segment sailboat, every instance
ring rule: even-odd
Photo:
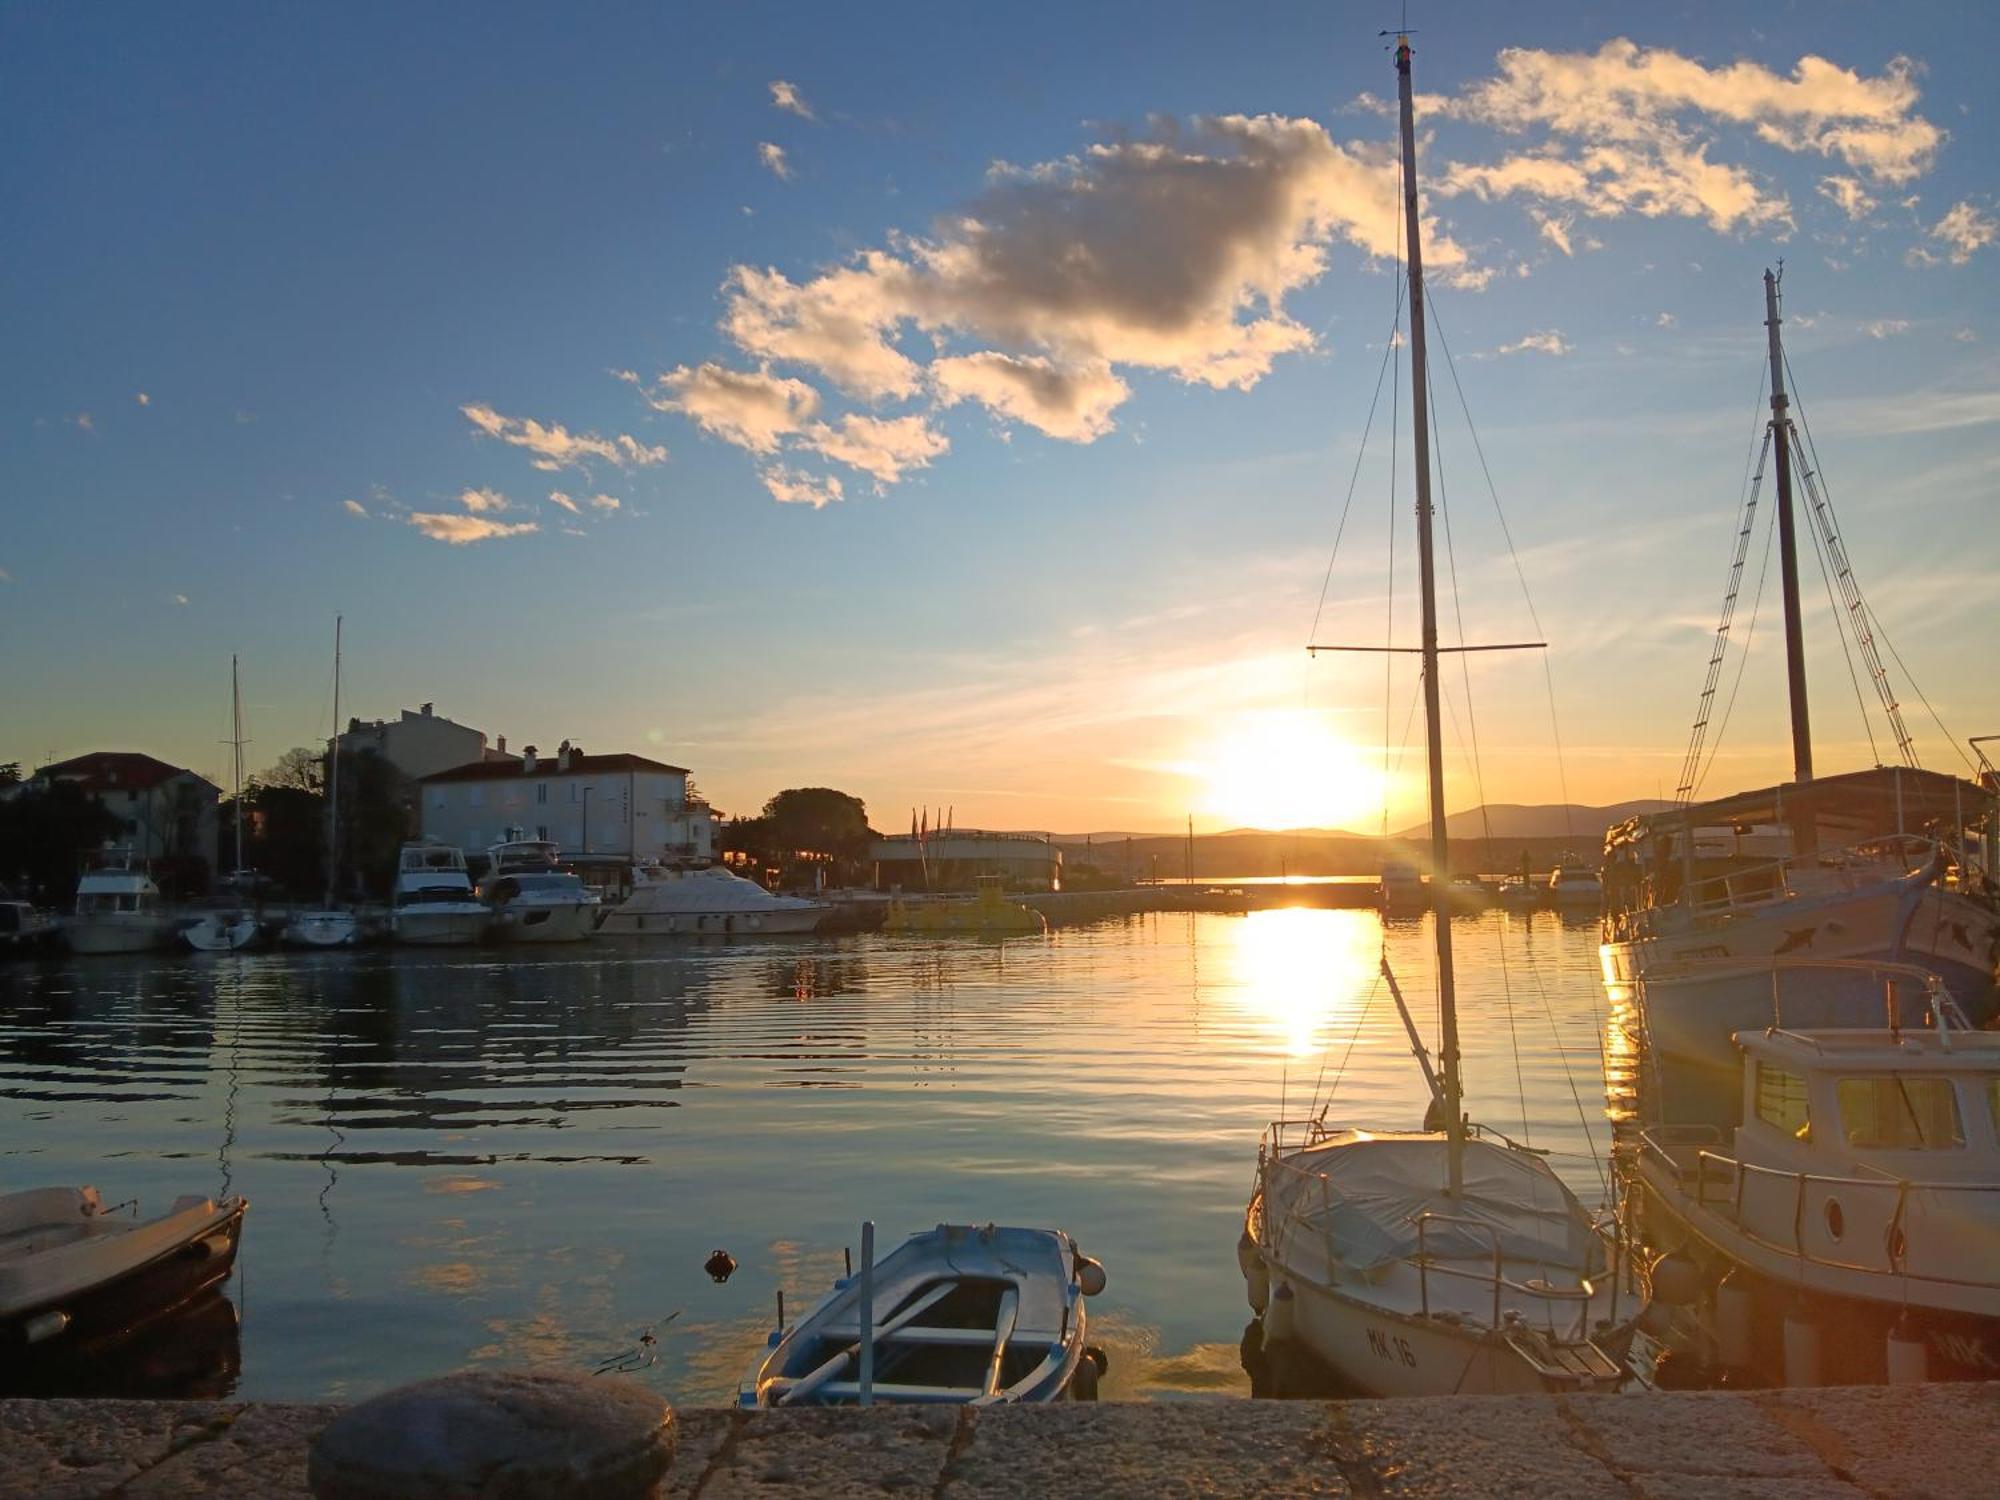
[[[1621,1384],[1634,1325],[1644,1306],[1644,1278],[1611,1228],[1598,1224],[1554,1173],[1543,1155],[1469,1123],[1463,1111],[1454,975],[1438,668],[1437,603],[1433,559],[1423,280],[1414,138],[1410,44],[1400,35],[1396,43],[1408,264],[1425,720],[1432,875],[1428,893],[1434,933],[1441,1040],[1433,1067],[1385,959],[1382,967],[1430,1089],[1433,1107],[1423,1129],[1382,1131],[1329,1124],[1323,1108],[1312,1119],[1275,1121],[1264,1134],[1238,1255],[1249,1301],[1262,1320],[1267,1355],[1304,1349],[1349,1387],[1384,1396],[1609,1389]]]
[[[255,879],[243,865],[243,756],[242,709],[237,657],[232,654],[232,739],[234,774],[232,817],[234,828],[234,870],[224,883],[239,900],[236,905],[207,912],[182,932],[184,940],[198,952],[233,952],[251,946],[260,937],[260,925],[255,913],[242,906],[239,898]]]
[[[321,907],[293,914],[284,933],[288,942],[311,948],[351,946],[358,940],[358,923],[354,913],[337,905],[339,866],[339,774],[341,651],[342,616],[336,617],[332,727],[329,750],[327,854],[326,886]]]
[[[1774,959],[1841,960],[1789,985],[1784,1014],[1793,1026],[1868,1026],[1880,1023],[1880,994],[1867,965],[1882,962],[1915,964],[1940,976],[1976,1025],[1995,1015],[1994,964],[2000,956],[2000,907],[1993,882],[2000,813],[1993,787],[1920,767],[1875,642],[1876,630],[1833,522],[1808,438],[1802,450],[1791,415],[1781,331],[1780,278],[1764,272],[1771,414],[1755,479],[1748,491],[1730,581],[1673,809],[1623,823],[1607,832],[1601,966],[1610,997],[1639,1018],[1655,1059],[1733,1078],[1738,1062],[1731,1035],[1773,1025],[1780,986]],[[1702,754],[1754,521],[1765,461],[1774,460],[1793,768],[1791,781],[1706,802],[1692,800],[1704,769]],[[1816,778],[1805,672],[1793,495],[1795,474],[1805,482],[1808,514],[1860,658],[1873,680],[1902,762]]]

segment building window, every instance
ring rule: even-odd
[[[1957,1149],[1964,1146],[1964,1134],[1951,1081],[1943,1078],[1890,1076],[1840,1079],[1837,1091],[1842,1124],[1849,1146],[1866,1149],[1901,1150]]]
[[[549,837],[547,825],[537,825],[536,834],[537,841],[547,842]]]
[[[473,785],[468,790],[468,806],[476,808],[481,807],[483,803],[483,788],[477,785]]]
[[[479,831],[475,828],[468,828],[466,832],[466,848],[476,848],[479,843]]]
[[[578,785],[573,781],[568,783],[569,801],[574,805],[579,799]]]
[[[1759,1060],[1756,1071],[1756,1111],[1758,1119],[1802,1141],[1810,1141],[1811,1133],[1806,1084],[1804,1076]]]
[[[433,789],[431,805],[434,811],[442,811],[446,808],[447,796],[446,789],[442,787]]]
[[[546,804],[548,799],[547,795],[548,787],[546,782],[537,783],[537,795],[536,799],[538,804]]]

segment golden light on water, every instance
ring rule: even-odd
[[[1224,723],[1196,765],[1203,784],[1199,811],[1227,826],[1280,830],[1299,828],[1362,828],[1378,820],[1385,783],[1382,769],[1334,730],[1324,714],[1301,708],[1241,712]]]
[[[1294,1057],[1314,1056],[1324,1048],[1326,1027],[1351,1019],[1372,988],[1379,965],[1379,930],[1373,912],[1296,907],[1254,911],[1233,925],[1227,984],[1232,1003],[1272,1038],[1277,1048]]]

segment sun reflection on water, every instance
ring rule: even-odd
[[[1232,1004],[1272,1039],[1273,1046],[1295,1059],[1315,1054],[1323,1048],[1325,1028],[1353,1016],[1377,980],[1380,944],[1378,921],[1372,912],[1298,907],[1253,911],[1234,925],[1223,985]]]

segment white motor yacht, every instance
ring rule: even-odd
[[[774,935],[807,933],[815,930],[830,909],[825,903],[778,895],[720,866],[693,869],[634,867],[631,896],[608,911],[597,931],[612,936]]]
[[[588,890],[577,875],[559,869],[558,846],[546,841],[514,840],[492,845],[488,851],[488,869],[477,891],[492,913],[491,935],[504,942],[570,942],[588,938],[596,930],[601,904],[598,895]]]
[[[63,924],[63,935],[71,951],[81,954],[127,953],[147,951],[164,945],[173,929],[172,919],[161,910],[159,889],[128,848],[110,848],[101,852],[79,880],[73,913]]]
[[[1594,869],[1573,853],[1565,852],[1549,876],[1547,887],[1547,900],[1557,908],[1597,910],[1602,904],[1603,888],[1600,877]]]
[[[0,954],[29,954],[47,951],[58,944],[59,928],[55,920],[26,900],[0,899]]]
[[[1862,969],[1877,987],[1882,1026],[1787,1029],[1739,1032],[1741,1122],[1729,1133],[1710,1125],[1656,1125],[1642,1135],[1637,1174],[1650,1241],[1666,1250],[1654,1281],[1699,1314],[1721,1365],[1791,1384],[1993,1378],[2000,1358],[2000,1034],[1969,1030],[1938,977],[1914,966],[1858,961],[1781,962],[1782,978],[1810,1014],[1813,985],[1831,979],[1845,992]]]
[[[1405,860],[1387,860],[1381,867],[1378,890],[1381,910],[1386,914],[1404,915],[1421,913],[1428,908],[1429,900],[1427,889],[1416,865]]]
[[[487,907],[476,898],[462,851],[455,847],[426,841],[406,844],[400,850],[390,921],[392,935],[397,942],[421,945],[468,945],[481,940],[491,917]]]

